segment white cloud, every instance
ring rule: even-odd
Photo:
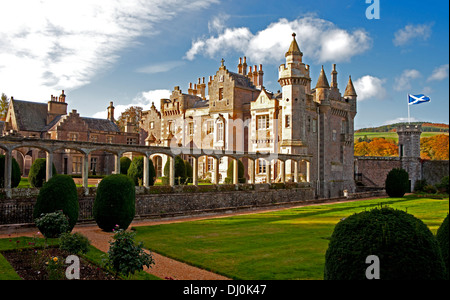
[[[432,24],[420,24],[416,25],[408,25],[401,29],[400,29],[394,33],[394,37],[393,42],[395,46],[402,46],[407,44],[416,39],[427,40],[431,35],[432,29],[431,31]]]
[[[159,111],[160,109],[160,100],[162,99],[169,98],[171,94],[171,90],[160,89],[158,90],[151,90],[146,92],[142,92],[133,99],[130,104],[124,105],[115,105],[114,113],[116,119],[128,108],[132,106],[138,106],[142,107],[144,111],[149,110],[152,104],[152,102]],[[97,118],[106,119],[107,117],[107,110],[98,112],[92,115],[93,118]]]
[[[170,20],[179,14],[207,7],[219,0],[196,0],[192,1],[172,0],[69,0],[65,1],[51,0],[17,0],[13,1],[0,1],[0,9],[2,16],[0,20],[0,37],[2,41],[0,45],[0,80],[4,92],[18,99],[41,100],[48,100],[51,93],[63,89],[70,91],[87,84],[100,72],[104,72],[116,62],[122,50],[137,44],[137,38],[144,35],[153,35],[158,33],[157,25],[161,22]]]
[[[365,75],[354,82],[355,89],[358,96],[358,100],[360,101],[373,98],[378,99],[383,99],[387,96],[386,90],[383,86],[386,81],[385,79],[381,79],[370,75]]]
[[[427,80],[428,81],[439,81],[444,79],[448,77],[449,75],[449,64],[446,64],[439,67],[435,68],[432,74]]]
[[[291,21],[285,19],[281,19],[277,22],[271,24],[266,28],[254,34],[247,27],[235,28],[229,28],[224,30],[216,36],[203,37],[193,41],[191,49],[187,52],[185,58],[192,60],[198,55],[202,55],[216,58],[230,51],[236,51],[241,52],[253,61],[259,63],[278,63],[284,59],[284,55],[289,47],[292,40],[291,35],[293,32],[297,32],[297,39],[300,48],[304,55],[320,63],[330,61],[337,62],[348,61],[355,55],[361,54],[371,47],[371,39],[366,31],[358,29],[351,32],[339,28],[331,22],[312,16],[307,16]]]
[[[186,63],[183,61],[166,61],[168,62],[163,62],[147,66],[142,67],[136,70],[136,72],[150,74],[162,73],[167,72],[177,67],[184,65]]]
[[[421,75],[419,71],[412,69],[407,69],[409,70],[404,70],[400,76],[396,78],[395,77],[395,81],[394,90],[398,91],[402,91],[411,89],[412,88],[411,83],[412,80],[421,77]]]
[[[398,118],[390,120],[387,121],[382,124],[385,125],[389,125],[399,123],[404,123],[409,121],[412,122],[417,122],[421,121],[411,116],[409,120],[407,117],[398,117]]]

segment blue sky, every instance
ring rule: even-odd
[[[355,119],[355,128],[376,126],[406,120],[408,115],[407,94],[425,94],[431,97],[431,102],[411,107],[411,120],[449,123],[449,1],[395,1],[379,0],[379,19],[368,19],[365,12],[375,1],[358,0],[334,1],[317,0],[313,1],[201,0],[126,0],[64,0],[17,0],[0,2],[0,37],[0,91],[16,99],[45,102],[50,100],[50,95],[59,95],[64,88],[70,110],[75,109],[83,116],[106,117],[106,108],[112,100],[118,113],[131,105],[141,105],[147,110],[153,101],[157,105],[176,85],[186,92],[190,81],[196,83],[199,77],[208,77],[215,74],[223,57],[228,70],[236,71],[239,57],[246,56],[250,66],[263,64],[265,88],[274,91],[279,90],[277,67],[284,62],[284,55],[292,39],[291,35],[295,30],[300,48],[304,52],[303,61],[311,66],[312,86],[316,83],[322,64],[330,81],[333,62],[337,64],[339,89],[343,92],[350,74],[358,94],[358,113]]]

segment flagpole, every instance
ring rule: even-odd
[[[410,112],[409,97],[407,93],[407,98],[408,112],[408,122],[410,125]]]

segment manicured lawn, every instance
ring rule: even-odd
[[[156,252],[235,279],[252,280],[277,279],[323,279],[324,256],[328,246],[329,238],[340,219],[361,211],[368,210],[381,204],[406,211],[423,220],[435,234],[437,229],[449,211],[449,198],[442,200],[438,199],[418,198],[409,196],[404,198],[389,198],[315,206],[304,207],[265,213],[229,217],[145,227],[136,227],[137,232],[136,239],[144,242],[146,248]]]

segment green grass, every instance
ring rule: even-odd
[[[398,136],[396,132],[355,132],[354,135],[354,140],[356,141],[360,138],[364,138],[364,136],[366,136],[370,139],[377,138],[382,138],[394,140],[396,142],[398,142]],[[440,132],[422,132],[421,137],[421,138],[435,136],[435,135],[444,134],[448,135],[450,133]]]
[[[381,204],[406,211],[423,220],[434,234],[448,212],[449,200],[408,197],[393,199],[389,198],[306,207],[263,213],[153,226],[143,227],[136,227],[137,232],[136,239],[144,242],[145,247],[153,251],[226,276],[235,279],[251,280],[322,279],[325,254],[331,234],[339,220],[352,214],[373,208]]]

